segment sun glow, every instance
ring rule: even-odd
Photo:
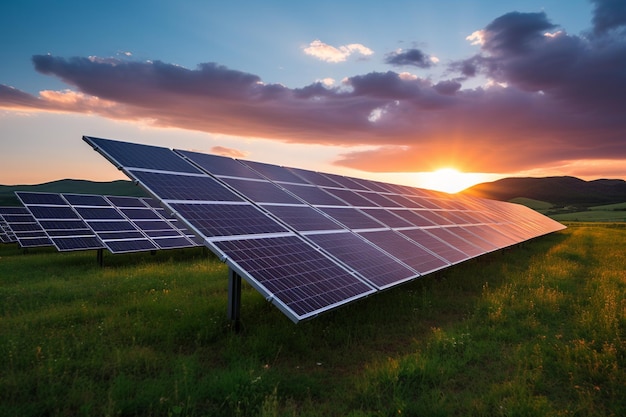
[[[480,182],[484,181],[484,174],[463,173],[453,168],[443,168],[432,172],[421,174],[421,182],[423,187],[435,190],[442,191],[449,193],[456,193]]]

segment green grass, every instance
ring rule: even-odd
[[[626,211],[622,210],[608,210],[590,209],[590,210],[575,212],[556,214],[550,214],[549,216],[557,221],[564,222],[572,221],[577,222],[626,222]]]
[[[226,316],[227,268],[197,249],[105,257],[105,268],[97,267],[94,253],[59,254],[45,248],[24,254],[13,245],[0,245],[0,415],[5,416],[412,416],[424,415],[527,416],[626,416],[626,251],[626,228],[579,224],[566,230],[449,269],[352,304],[296,326],[248,286],[244,286],[242,305],[243,331],[235,335]]]
[[[620,203],[605,205],[591,207],[588,209],[592,210],[611,211],[622,211],[626,210],[626,202],[624,203]]]

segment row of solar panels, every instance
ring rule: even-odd
[[[489,252],[564,228],[564,226],[526,207],[514,204],[440,193],[410,187],[206,154],[90,137],[82,138],[157,199],[189,228],[236,273],[245,279],[292,320],[297,322],[381,290]]]
[[[73,251],[105,248],[114,253],[149,251],[197,246],[194,236],[176,219],[168,215],[155,199],[145,198],[92,195],[24,192],[15,192],[24,207],[0,207],[0,240],[5,243],[18,242],[23,248],[46,246],[55,246],[58,251]]]

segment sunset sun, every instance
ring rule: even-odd
[[[424,187],[435,190],[451,193],[456,193],[477,183],[483,181],[481,174],[463,173],[454,168],[447,167],[428,173],[424,173]]]

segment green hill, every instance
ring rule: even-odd
[[[511,202],[523,205],[528,207],[537,211],[544,211],[549,209],[553,207],[554,205],[548,202],[522,197],[518,197],[510,200]]]
[[[122,180],[107,182],[97,182],[85,180],[65,179],[36,185],[0,185],[0,206],[5,206],[20,205],[19,201],[14,194],[15,191],[41,192],[64,193],[90,194],[107,195],[130,196],[143,197],[148,195],[142,189],[130,181]]]
[[[561,207],[573,206],[580,207],[587,207],[626,202],[626,181],[619,179],[604,179],[588,181],[573,177],[546,177],[544,178],[506,178],[492,182],[478,184],[463,191],[463,194],[503,201],[509,201],[518,197],[546,202]]]

